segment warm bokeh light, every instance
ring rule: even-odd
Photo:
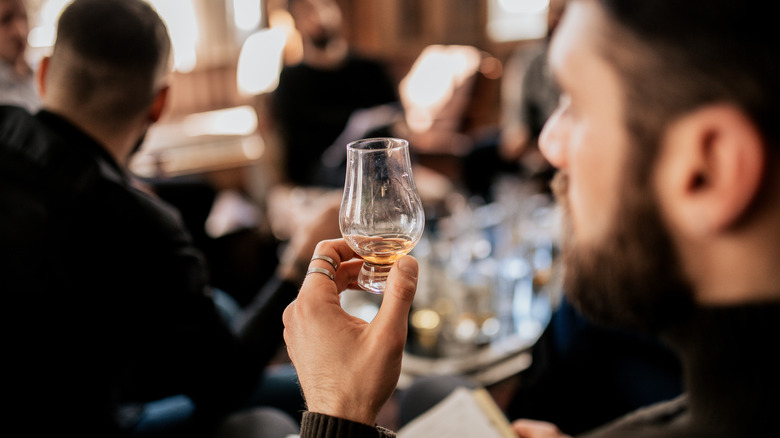
[[[260,25],[262,19],[261,2],[260,0],[233,0],[233,8],[234,22],[237,28],[242,30],[249,31],[257,29]]]
[[[192,137],[203,135],[249,135],[255,132],[257,128],[257,114],[251,106],[245,105],[237,107],[206,112],[193,114],[189,115],[184,118],[182,127],[185,134]]]
[[[438,312],[430,309],[418,309],[411,315],[411,323],[414,328],[420,330],[435,330],[441,323],[441,317]]]
[[[61,11],[73,0],[47,0],[42,3],[38,14],[35,20],[31,20],[31,25],[35,25],[30,30],[28,37],[28,44],[33,48],[49,48],[53,46],[56,36],[56,25]]]
[[[544,38],[547,29],[546,16],[549,5],[549,0],[488,0],[488,15],[487,32],[491,39],[498,42]]]
[[[262,29],[251,35],[244,43],[239,55],[237,71],[237,80],[239,91],[245,95],[254,95],[272,91],[278,86],[279,75],[283,61],[283,52],[286,40],[286,32],[280,28]]]
[[[284,63],[290,65],[295,64],[301,61],[303,54],[303,50],[301,36],[295,26],[294,20],[289,12],[283,9],[278,8],[269,12],[269,26],[274,29],[280,29],[284,31],[286,35],[286,41],[284,49]]]
[[[192,0],[146,0],[156,9],[168,28],[173,47],[174,67],[178,72],[190,72],[195,68],[197,61],[196,49],[199,35],[197,18]],[[28,43],[31,48],[45,50],[53,47],[56,37],[56,25],[62,10],[73,0],[43,0],[34,26],[30,31],[28,38]]]
[[[400,83],[400,94],[406,111],[407,123],[410,129],[417,132],[422,132],[428,130],[437,118],[438,113],[448,104],[453,97],[455,90],[459,87],[478,70],[481,63],[482,55],[479,50],[472,46],[442,45],[433,45],[425,48],[412,66],[409,73]]]
[[[174,65],[174,70],[185,73],[192,71],[197,63],[197,47],[199,36],[198,24],[194,6],[192,0],[148,0],[156,9],[168,28],[173,47]]]
[[[499,5],[506,11],[512,13],[534,14],[544,12],[549,4],[549,0],[499,0]]]

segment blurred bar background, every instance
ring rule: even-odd
[[[473,142],[467,140],[428,145],[421,141],[413,142],[417,160],[442,176],[419,185],[428,204],[426,234],[414,253],[422,262],[420,285],[411,320],[412,330],[402,386],[416,376],[434,372],[476,373],[488,385],[528,367],[531,357],[523,353],[536,341],[548,323],[559,293],[555,217],[551,199],[534,185],[522,180],[503,180],[495,186],[493,199],[475,201],[460,181],[462,162]],[[300,62],[303,47],[284,0],[148,0],[166,21],[173,44],[175,62],[167,111],[161,122],[152,127],[144,145],[129,168],[140,177],[158,182],[193,175],[213,186],[214,192],[233,194],[215,199],[213,208],[229,204],[232,217],[221,221],[212,210],[205,227],[210,239],[218,239],[238,229],[255,228],[284,242],[294,230],[296,219],[321,191],[290,191],[276,203],[273,198],[281,146],[268,110],[268,98],[276,87],[282,66]],[[346,36],[352,48],[385,64],[399,89],[409,129],[425,131],[435,122],[461,137],[471,139],[500,126],[504,66],[514,52],[539,45],[546,35],[549,0],[336,0],[342,10]],[[69,0],[28,0],[31,27],[28,55],[33,69],[54,43],[57,17]],[[240,235],[229,244],[234,256],[222,251],[209,259],[218,281],[228,275],[227,288],[241,274],[252,278],[248,290],[263,282],[247,272],[259,265],[257,256],[246,256],[246,235]],[[369,320],[379,304],[375,296],[345,293],[346,307]],[[205,230],[195,229],[196,242]],[[228,265],[226,274],[214,266]]]
[[[254,43],[255,51],[253,64],[273,72],[279,65],[278,53],[272,46],[279,43],[280,39],[257,37],[271,29],[283,34],[283,62],[295,63],[300,55],[290,17],[284,10],[284,0],[149,0],[166,20],[175,46],[176,67],[172,99],[167,118],[172,119],[188,114],[254,103],[254,94],[260,95],[273,90],[273,81],[260,88],[237,84],[239,57],[243,48]],[[474,46],[502,62],[518,44],[531,43],[545,35],[546,0],[381,0],[377,1],[337,0],[343,10],[347,37],[354,48],[388,63],[399,82],[426,46],[439,44]],[[32,64],[48,52],[53,42],[57,16],[69,0],[27,0],[31,12],[30,55]],[[496,122],[498,109],[500,65],[498,69],[480,77],[470,111],[470,124],[475,127]]]

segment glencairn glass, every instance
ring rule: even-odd
[[[345,185],[340,210],[340,230],[346,242],[364,261],[358,279],[359,287],[373,293],[383,293],[391,266],[397,260],[412,250],[422,236],[425,221],[423,207],[413,179],[408,140],[393,138],[370,138],[355,141],[347,144],[347,165]]]

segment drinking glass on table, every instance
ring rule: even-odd
[[[395,138],[369,138],[347,144],[347,164],[346,179],[340,211],[340,230],[346,242],[364,261],[358,280],[360,287],[372,293],[384,293],[388,274],[393,263],[412,250],[422,235],[425,221],[423,207],[413,179],[408,141]]]

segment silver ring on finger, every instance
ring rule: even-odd
[[[330,264],[334,269],[334,271],[337,271],[338,269],[339,264],[332,258],[326,255],[314,255],[311,260],[311,261],[318,260],[322,260]]]
[[[335,276],[333,273],[326,269],[317,267],[309,268],[306,274],[307,277],[309,274],[316,273],[326,275],[329,279],[335,282]]]

